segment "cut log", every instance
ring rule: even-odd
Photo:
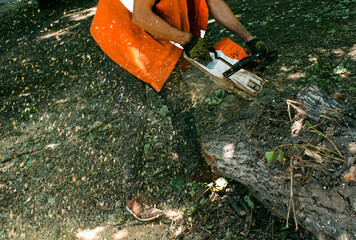
[[[301,92],[294,100],[276,99],[268,99],[268,96],[260,97],[258,102],[247,104],[240,108],[235,119],[225,124],[217,126],[202,137],[206,155],[207,161],[215,171],[244,185],[267,207],[280,217],[293,223],[294,210],[289,206],[294,202],[296,222],[313,233],[320,239],[356,239],[356,187],[355,182],[345,182],[343,177],[355,163],[355,154],[349,146],[354,145],[355,119],[344,117],[341,113],[341,106],[332,99],[319,92],[317,88],[311,87]],[[276,159],[272,164],[268,164],[265,153],[274,151]]]

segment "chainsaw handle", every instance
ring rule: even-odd
[[[225,77],[229,77],[229,76],[243,68],[246,65],[251,62],[255,60],[263,54],[260,52],[258,52],[254,54],[241,60],[234,64],[231,68],[224,72],[223,71],[223,76]]]

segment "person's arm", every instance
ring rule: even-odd
[[[207,4],[209,8],[209,10],[213,18],[220,24],[229,29],[246,42],[247,42],[253,39],[253,36],[247,31],[234,14],[226,3],[222,0],[206,0]]]
[[[134,5],[132,17],[132,22],[139,27],[143,29],[155,37],[181,44],[182,45],[186,44],[191,38],[191,34],[181,31],[173,27],[153,12],[152,10],[155,0],[135,0]]]

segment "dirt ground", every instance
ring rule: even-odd
[[[278,219],[265,208],[242,186],[228,179],[226,187],[219,191],[215,188],[220,182],[207,183],[187,182],[179,164],[172,158],[171,143],[172,127],[164,103],[151,88],[147,87],[148,105],[150,119],[149,130],[141,147],[145,149],[144,164],[144,184],[148,198],[161,209],[178,212],[183,218],[175,220],[162,219],[148,223],[137,221],[125,210],[123,194],[125,187],[121,184],[120,161],[117,154],[120,150],[119,117],[111,84],[102,76],[98,48],[88,32],[97,1],[78,1],[75,5],[55,10],[38,10],[35,3],[28,3],[20,8],[1,12],[0,41],[1,66],[0,79],[0,239],[216,239],[316,239],[303,229],[295,231],[293,225],[286,229],[284,219]],[[279,52],[280,57],[276,64],[269,68],[265,78],[268,82],[262,94],[269,94],[269,90],[287,95],[314,83],[341,103],[350,104],[355,103],[356,80],[355,75],[356,47],[355,28],[356,2],[350,0],[328,1],[305,0],[295,1],[238,1],[228,0],[227,2],[249,31],[273,45]],[[201,135],[215,125],[225,123],[236,116],[231,115],[231,109],[244,101],[221,89],[196,69],[192,68],[184,75],[190,84],[197,109],[198,128]],[[242,45],[240,40],[214,22],[209,24],[206,40],[212,44],[227,35]],[[237,212],[231,199],[243,206],[243,211]],[[251,218],[250,203],[256,206]]]

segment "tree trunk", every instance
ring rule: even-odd
[[[334,100],[320,93],[316,87],[310,87],[299,93],[295,100],[271,99],[267,96],[262,96],[255,102],[251,102],[238,109],[237,117],[232,121],[218,126],[202,137],[207,161],[215,171],[244,185],[266,206],[279,216],[292,222],[296,219],[299,224],[316,235],[320,239],[356,239],[356,187],[355,182],[347,182],[342,178],[354,164],[355,154],[354,136],[355,132],[355,119],[351,118],[355,107],[351,106],[351,114],[347,115],[347,109],[340,114],[341,108]],[[270,165],[265,156],[266,151],[276,158]]]

